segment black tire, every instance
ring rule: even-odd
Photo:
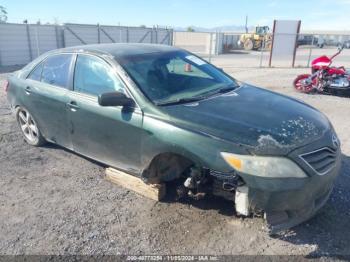
[[[30,145],[38,147],[44,145],[46,142],[45,138],[43,137],[35,120],[28,110],[22,107],[17,107],[16,110],[16,114],[15,112],[17,122],[21,131],[25,141]]]
[[[244,49],[248,51],[250,51],[254,49],[254,43],[252,39],[247,39],[244,43]]]

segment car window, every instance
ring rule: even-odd
[[[44,65],[42,73],[41,81],[49,84],[58,86],[63,87],[67,87],[68,85],[70,68],[72,56],[71,54],[63,54],[59,55],[54,55],[46,59]]]
[[[170,51],[168,52],[157,52],[134,55],[126,55],[118,58],[118,62],[124,69],[148,98],[157,104],[163,104],[174,101],[191,99],[209,96],[223,90],[230,90],[238,86],[235,80],[202,59],[185,51]]]
[[[117,91],[119,92],[123,92],[125,91],[123,83],[118,79],[113,70],[109,65],[100,59],[92,56],[82,55],[78,55],[75,67],[74,84],[74,90],[78,92],[86,93],[92,95],[99,95],[105,93]]]
[[[27,78],[33,80],[40,81],[41,79],[42,71],[43,67],[43,63],[40,63],[40,64],[36,66],[34,70],[31,72]]]
[[[195,66],[193,66],[189,63],[179,58],[174,58],[176,59],[171,59],[167,65],[166,65],[169,72],[175,75],[193,76],[202,78],[206,78],[213,79],[210,75],[205,72],[200,70]]]

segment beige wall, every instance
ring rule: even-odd
[[[222,49],[221,44],[222,46],[222,34],[213,33],[197,32],[173,32],[173,45],[187,50],[194,53],[202,55],[210,55],[210,48],[212,48],[211,54],[221,53]]]

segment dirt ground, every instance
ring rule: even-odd
[[[261,218],[240,219],[233,216],[233,207],[231,203],[213,198],[197,202],[180,203],[168,202],[157,203],[139,196],[132,192],[114,185],[104,179],[104,168],[100,165],[56,146],[50,145],[40,148],[31,147],[25,143],[10,111],[2,87],[0,94],[0,254],[190,254],[233,254],[237,255],[246,254],[256,255],[263,254],[288,254],[309,256],[350,255],[350,98],[321,95],[305,95],[294,92],[291,86],[292,78],[307,69],[237,69],[230,68],[226,70],[238,79],[298,98],[314,106],[326,114],[332,122],[342,142],[343,158],[343,166],[334,191],[328,203],[315,218],[276,237],[272,238],[266,234],[264,223]],[[1,87],[6,74],[0,74]]]

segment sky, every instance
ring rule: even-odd
[[[174,27],[180,27],[195,26],[209,28],[231,25],[244,25],[246,14],[249,19],[248,26],[263,25],[271,26],[274,19],[283,19],[302,20],[302,30],[350,30],[350,0],[233,0],[113,0],[84,0],[0,0],[0,4],[6,8],[8,13],[8,22],[21,22],[26,18],[30,24],[40,20],[43,24],[48,22],[71,23],[80,23],[112,25],[120,25],[138,26],[142,25],[151,26],[156,25]]]

